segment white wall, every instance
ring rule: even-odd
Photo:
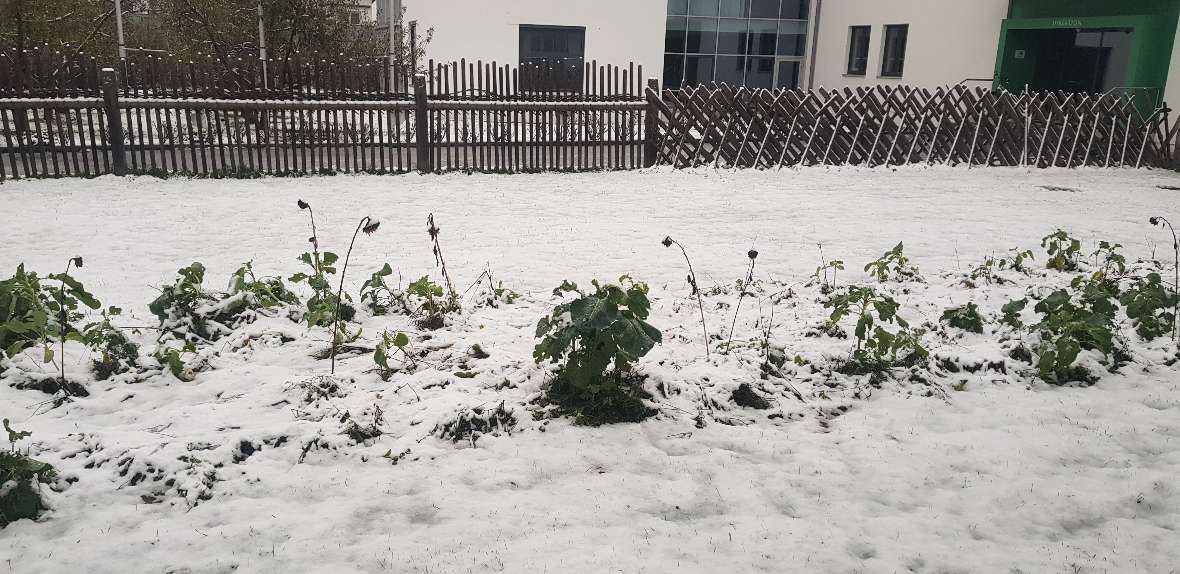
[[[406,10],[406,20],[418,20],[420,30],[434,27],[433,41],[427,46],[427,57],[442,63],[462,59],[514,64],[519,62],[519,24],[571,26],[584,26],[586,30],[586,61],[597,60],[599,64],[625,65],[632,61],[641,66],[646,77],[661,77],[666,14],[666,0],[403,0]]]
[[[1173,44],[1170,67],[1164,94],[1164,102],[1172,108],[1173,112],[1173,125],[1180,121],[1180,30],[1178,30],[1176,39]]]
[[[838,88],[848,86],[887,84],[902,84],[930,87],[957,83],[967,78],[993,78],[1001,25],[1007,14],[1008,0],[823,0],[814,73],[814,87]],[[902,78],[879,78],[885,24],[909,24],[908,41]],[[846,76],[850,26],[872,25],[867,74],[862,77]],[[971,82],[971,86],[987,86],[988,82]]]

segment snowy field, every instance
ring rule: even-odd
[[[24,355],[0,375],[0,414],[34,435],[21,443],[64,477],[57,490],[44,489],[51,511],[0,530],[0,572],[178,573],[285,572],[465,572],[644,573],[667,572],[1167,573],[1180,571],[1180,371],[1168,337],[1145,344],[1124,326],[1134,361],[1085,389],[1039,383],[1032,368],[1009,357],[994,320],[1004,302],[1069,284],[1070,275],[1045,270],[1041,238],[1060,227],[1081,240],[1086,255],[1100,239],[1121,243],[1128,260],[1172,260],[1171,237],[1146,223],[1151,215],[1180,216],[1179,176],[1168,172],[936,169],[642,172],[573,175],[341,177],[239,181],[160,180],[145,178],[6,182],[0,185],[0,276],[8,277],[19,262],[44,274],[60,271],[71,255],[86,257],[76,276],[104,303],[125,309],[117,325],[146,327],[135,336],[149,365],[157,320],[146,306],[182,267],[199,260],[207,267],[206,286],[219,289],[247,259],[260,274],[287,276],[299,270],[309,228],[297,198],[314,205],[322,245],[342,255],[361,215],[381,220],[380,231],[357,241],[346,283],[349,292],[387,261],[406,283],[426,274],[439,281],[425,221],[433,211],[449,269],[461,293],[487,268],[522,298],[494,309],[467,292],[464,312],[443,329],[423,334],[406,316],[360,317],[366,347],[385,329],[408,331],[428,356],[416,371],[381,380],[368,352],[348,353],[338,365],[339,391],[310,402],[304,384],[329,370],[317,357],[331,336],[272,312],[200,352],[206,366],[188,383],[156,370],[96,382],[83,347],[67,348],[67,370],[91,395],[49,410],[45,393],[12,387],[20,378],[53,368]],[[643,423],[590,428],[532,415],[549,367],[533,363],[534,325],[556,302],[550,291],[562,281],[615,280],[624,273],[651,284],[652,322],[665,340],[639,362],[659,413]],[[926,282],[886,285],[911,323],[932,325],[923,339],[933,358],[922,380],[900,373],[881,385],[824,367],[850,350],[853,340],[811,335],[827,316],[811,276],[822,256],[847,262],[837,281],[870,284],[861,268],[900,241]],[[705,356],[699,315],[680,252],[660,245],[666,235],[685,244],[704,290],[709,332],[727,340],[750,248],[758,250],[755,297],[747,297],[736,320],[733,351]],[[1035,252],[1034,272],[1004,285],[960,285],[982,258],[1016,247]],[[486,413],[500,405],[516,419],[498,432],[454,444],[435,429],[474,407]],[[944,308],[974,301],[991,322],[979,336],[938,325]],[[791,358],[778,382],[759,377],[761,328],[774,307],[770,341]],[[381,436],[358,443],[342,434],[341,413],[378,425]],[[768,411],[738,407],[729,397],[742,382],[752,385],[772,403]],[[471,357],[475,343],[490,356]]]

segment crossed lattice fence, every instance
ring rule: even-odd
[[[657,108],[655,160],[659,165],[773,168],[806,165],[843,165],[884,166],[921,163],[975,166],[1098,167],[1172,167],[1175,132],[1169,128],[1167,106],[1145,112],[1132,94],[1072,94],[1061,92],[1013,93],[959,85],[935,89],[883,86],[838,90],[764,90],[711,85],[649,95],[649,104]]]

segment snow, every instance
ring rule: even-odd
[[[9,386],[24,372],[53,371],[23,356],[0,379],[0,413],[34,434],[22,444],[76,482],[46,496],[54,509],[37,522],[19,521],[0,531],[0,554],[11,572],[836,572],[1167,572],[1180,565],[1180,372],[1163,361],[1176,348],[1166,341],[1140,342],[1126,329],[1136,361],[1089,388],[1048,388],[1007,357],[992,324],[983,334],[930,333],[925,340],[933,355],[966,364],[1007,360],[1007,371],[937,372],[930,386],[898,379],[878,388],[838,374],[834,383],[788,361],[789,381],[806,399],[758,378],[760,319],[776,307],[771,342],[817,366],[850,349],[851,340],[803,336],[828,315],[808,279],[823,257],[847,262],[839,283],[870,281],[860,268],[900,241],[927,283],[886,285],[912,324],[937,323],[942,309],[972,301],[991,316],[1008,300],[1066,284],[1069,276],[1044,271],[1040,238],[1060,227],[1082,240],[1087,254],[1099,239],[1121,242],[1129,259],[1171,259],[1171,239],[1146,223],[1150,215],[1178,216],[1177,175],[1150,171],[909,168],[896,170],[816,169],[777,172],[665,171],[509,176],[359,176],[249,180],[67,179],[0,183],[0,271],[5,277],[20,263],[45,274],[76,254],[87,260],[77,276],[104,303],[126,309],[116,325],[155,326],[147,304],[179,268],[198,260],[207,267],[206,286],[220,289],[242,262],[252,259],[259,276],[299,272],[309,230],[296,198],[313,204],[322,247],[343,255],[358,220],[366,214],[382,222],[376,235],[359,237],[346,280],[352,292],[386,261],[408,282],[427,274],[440,284],[425,225],[433,211],[449,270],[462,293],[486,268],[523,298],[514,304],[479,308],[468,293],[464,313],[426,341],[406,316],[364,317],[362,344],[371,345],[384,329],[407,331],[427,355],[418,371],[380,380],[368,352],[345,356],[330,380],[327,361],[314,359],[329,337],[277,314],[240,328],[200,354],[209,366],[188,383],[160,373],[138,382],[91,380],[83,348],[67,348],[67,369],[92,395],[49,411],[43,393]],[[551,290],[563,281],[613,280],[625,273],[652,285],[652,322],[665,339],[639,366],[671,395],[655,399],[661,414],[643,423],[589,428],[531,415],[546,369],[532,363],[534,325],[554,305]],[[685,244],[704,290],[709,331],[726,340],[751,245],[760,252],[754,272],[762,290],[742,304],[733,351],[706,361],[695,298],[689,297],[682,255],[659,244],[666,235]],[[985,256],[1019,246],[1036,252],[1038,272],[1011,285],[963,288],[958,281]],[[510,431],[452,444],[435,428],[477,408],[486,416],[500,404],[517,421]],[[742,410],[727,397],[743,381],[756,387],[774,404],[770,411]],[[344,412],[362,426],[380,419],[381,436],[358,445],[342,434]],[[693,422],[702,399],[719,405],[702,429]],[[333,381],[339,390],[307,402],[308,387]],[[484,360],[468,356],[475,343],[491,354]],[[145,330],[136,338],[150,354],[152,335]]]

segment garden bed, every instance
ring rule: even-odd
[[[1154,216],[1180,217],[1175,174],[1141,171],[906,168],[901,170],[655,171],[578,175],[339,177],[237,181],[159,180],[148,178],[8,182],[0,186],[0,279],[22,264],[45,277],[79,254],[86,264],[69,272],[103,303],[123,309],[113,321],[139,345],[139,366],[101,381],[89,370],[96,353],[73,341],[54,357],[89,395],[63,402],[39,346],[19,353],[0,374],[0,414],[31,434],[17,445],[59,473],[42,491],[49,511],[0,530],[0,546],[17,571],[396,571],[672,571],[1157,572],[1180,563],[1175,537],[1180,518],[1180,366],[1170,331],[1146,341],[1118,299],[1112,327],[1119,353],[1082,350],[1076,361],[1089,375],[1065,386],[1039,369],[1038,304],[1060,291],[1082,297],[1074,280],[1108,268],[1107,254],[1090,255],[1106,240],[1125,258],[1124,288],[1154,272],[1172,282],[1172,235],[1147,221]],[[650,417],[639,423],[580,427],[545,400],[555,365],[534,360],[538,321],[563,300],[552,293],[565,279],[591,290],[591,278],[616,283],[622,274],[649,285],[650,322],[663,340],[633,364]],[[222,291],[246,260],[259,276],[281,276],[301,303],[267,306],[181,354],[179,371],[154,357],[161,321],[148,307],[195,260],[204,264],[204,288]],[[380,228],[355,240],[345,283],[357,312],[330,374],[331,327],[306,325],[307,284],[285,281],[308,267],[297,258],[311,249],[307,216],[297,199],[314,206],[319,244],[343,258],[362,215],[380,222]],[[882,370],[847,366],[857,344],[855,303],[836,328],[828,323],[840,296],[855,284],[892,300],[924,357],[905,349]],[[423,322],[423,297],[409,297],[410,313],[374,314],[360,297],[361,285],[387,262],[395,294],[425,275],[448,296],[426,224],[431,213],[461,311]],[[1052,270],[1042,239],[1060,229],[1079,242],[1078,270]],[[862,269],[900,243],[916,278],[887,262],[884,283]],[[970,332],[971,320],[942,320],[945,312],[971,303],[978,309],[982,333]],[[1021,327],[1002,324],[1004,305],[1022,298]],[[666,236],[683,245],[692,263],[703,312],[687,281],[686,260]],[[904,327],[874,313],[875,324],[896,335]],[[1026,249],[1034,258],[1013,271],[1011,262]],[[373,362],[385,332],[386,367]],[[834,278],[815,269],[842,260]]]

